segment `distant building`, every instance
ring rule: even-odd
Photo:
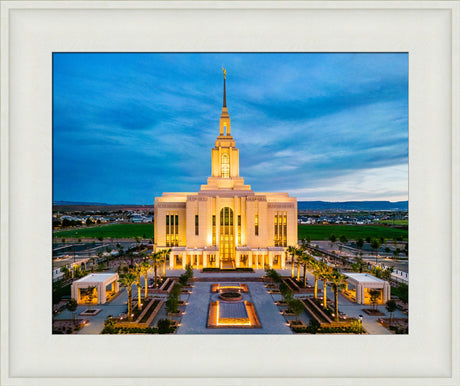
[[[170,268],[184,268],[189,262],[194,268],[209,267],[223,268],[244,267],[264,268],[266,266],[277,268],[285,268],[285,251],[288,245],[297,245],[297,201],[287,193],[255,193],[239,174],[239,151],[231,134],[231,124],[226,102],[226,80],[224,74],[223,105],[220,120],[219,134],[211,151],[211,175],[198,193],[165,193],[155,199],[154,212],[154,237],[156,250],[171,248],[170,261]]]

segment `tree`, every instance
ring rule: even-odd
[[[140,263],[142,273],[144,276],[145,287],[144,300],[148,298],[148,273],[150,270],[150,264],[148,260],[145,260]]]
[[[309,268],[314,276],[315,281],[314,282],[314,299],[317,299],[317,294],[318,282],[320,275],[322,271],[322,266],[320,265],[325,264],[321,261],[318,261],[314,258],[310,260]]]
[[[74,312],[76,311],[78,304],[76,300],[72,298],[72,299],[69,300],[66,306],[69,311]]]
[[[157,285],[157,273],[158,265],[162,257],[160,252],[154,252],[153,254],[149,256],[149,258],[152,262],[152,266],[154,271],[154,287],[158,286]]]
[[[375,310],[377,302],[380,297],[380,290],[375,289],[371,289],[369,292],[370,297],[370,301],[372,305],[372,309]]]
[[[297,322],[298,318],[298,317],[303,310],[303,306],[300,300],[296,299],[293,299],[289,301],[289,309],[295,314],[296,320]]]
[[[329,238],[329,239],[333,244],[336,240],[336,236],[333,234],[331,234]]]
[[[301,248],[296,248],[295,251],[296,260],[297,264],[297,282],[300,282],[300,272],[301,258],[303,251]]]
[[[93,224],[93,223],[90,218],[87,218],[86,222],[84,223],[88,226]]]
[[[166,276],[166,261],[170,255],[171,251],[170,247],[169,249],[163,249],[161,252],[162,256],[161,261],[163,264],[163,278],[167,277]]]
[[[98,250],[96,254],[97,254],[98,258],[98,263],[101,263],[100,259],[101,259],[103,254],[102,250]]]
[[[370,243],[371,241],[371,239],[368,235],[365,239],[367,243]]]
[[[380,245],[378,240],[374,239],[375,240],[372,240],[371,244],[371,248],[373,249],[375,254],[376,262],[377,264],[377,250],[378,250]]]
[[[141,266],[139,265],[141,264],[136,264],[134,268],[134,272],[136,277],[136,284],[138,291],[138,307],[140,310],[142,306],[141,299],[141,278],[143,271]]]
[[[341,235],[339,239],[341,241],[339,242],[346,243],[348,241],[346,237],[347,236]]]
[[[331,285],[331,287],[334,293],[334,317],[335,321],[338,321],[339,316],[338,303],[338,290],[344,288],[346,283],[347,277],[336,270],[334,270],[328,275],[328,279]]]
[[[136,281],[136,276],[131,270],[123,276],[119,281],[122,285],[126,286],[128,297],[128,319],[131,320],[132,316],[132,285],[137,282]]]
[[[392,322],[392,315],[395,310],[396,312],[397,306],[397,305],[395,301],[393,300],[388,300],[386,304],[386,309],[390,314],[390,326]]]
[[[320,264],[319,269],[319,276],[322,281],[323,281],[323,308],[327,309],[327,283],[329,272],[329,268],[326,263],[323,260]]]
[[[78,304],[76,300],[72,298],[73,299],[70,299],[66,306],[68,310],[72,312],[73,314],[74,320],[75,318],[75,312],[77,308]]]
[[[391,276],[394,270],[394,268],[392,267],[387,267],[383,272],[383,274],[382,275],[385,280],[389,281],[391,280]]]
[[[294,262],[296,251],[296,247],[294,246],[289,246],[287,250],[288,253],[291,257],[291,277],[294,278]]]
[[[364,247],[364,242],[362,238],[360,238],[359,240],[358,238],[357,244],[357,248],[362,249],[363,245]]]

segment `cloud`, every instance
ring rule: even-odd
[[[240,150],[240,173],[253,188],[262,191],[279,189],[301,197],[313,194],[331,198],[346,195],[373,198],[377,195],[392,197],[407,195],[407,173],[384,173],[380,175],[386,185],[401,186],[397,189],[375,190],[376,183],[368,173],[372,170],[386,171],[408,164],[408,78],[406,54],[55,54],[53,61],[53,186],[55,199],[120,203],[135,199],[137,203],[152,203],[155,195],[165,191],[197,191],[210,174],[211,150],[218,132],[218,123],[222,102],[222,63],[228,68],[227,103],[232,121],[232,133]],[[358,178],[360,190],[353,190]],[[325,186],[335,181],[335,188]]]

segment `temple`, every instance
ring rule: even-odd
[[[171,269],[185,268],[188,263],[196,269],[210,267],[223,269],[244,268],[262,268],[266,267],[284,269],[287,246],[297,245],[297,201],[287,193],[255,193],[239,174],[239,151],[231,134],[231,122],[226,101],[226,72],[224,68],[223,91],[223,104],[219,124],[219,133],[211,152],[211,175],[197,193],[165,193],[160,197],[155,197],[154,212],[154,250],[171,249],[169,263]]]

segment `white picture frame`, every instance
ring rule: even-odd
[[[1,255],[1,385],[141,385],[145,384],[200,385],[351,384],[355,385],[380,384],[454,385],[459,383],[459,310],[457,296],[459,289],[459,131],[459,2],[436,1],[432,2],[315,2],[303,1],[281,2],[209,2],[29,1],[1,1]],[[51,54],[58,51],[91,52],[167,51],[182,52],[294,51],[309,52],[409,52],[409,181],[410,301],[409,335],[379,336],[201,336],[67,336],[51,334],[51,235],[52,173]]]

